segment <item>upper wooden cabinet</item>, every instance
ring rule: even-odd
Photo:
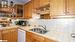
[[[32,0],[34,10],[35,9],[40,7],[40,0]]]
[[[50,13],[52,18],[57,18],[55,17],[61,16],[58,18],[61,18],[62,16],[62,18],[66,16],[69,17],[70,16],[74,16],[75,14],[75,0],[50,0]]]
[[[49,4],[50,0],[32,0],[34,10],[35,9],[36,9],[46,5]]]
[[[66,4],[67,11],[67,15],[75,15],[75,0],[66,0],[65,4]]]
[[[60,16],[65,15],[65,1],[63,0],[50,0],[50,14],[52,18],[55,16]]]
[[[23,5],[19,4],[16,4],[15,7],[16,17],[19,18],[23,18],[24,12],[23,13],[24,9]]]
[[[50,0],[32,0],[33,2],[33,8],[35,9],[46,5],[49,4]]]
[[[44,6],[50,3],[50,0],[40,0],[40,7]]]
[[[75,0],[30,0],[32,1],[26,4],[25,5],[25,10],[24,8],[25,12],[25,16],[24,14],[25,18],[28,18],[33,16],[31,15],[32,13],[37,11],[37,10],[41,8],[39,7],[42,7],[48,4],[50,4],[50,8],[49,6],[50,10],[49,13],[50,11],[49,15],[50,13],[50,18],[55,18],[59,17],[57,18],[68,16],[68,15],[72,16],[73,15],[74,17],[75,13],[75,9],[74,11],[75,7],[74,9],[75,5],[74,2],[75,4]],[[44,13],[43,11],[42,13]],[[39,12],[40,12],[40,11],[39,10]]]
[[[32,1],[29,2],[24,5],[24,17],[25,19],[29,19],[32,18],[32,10],[33,6]]]

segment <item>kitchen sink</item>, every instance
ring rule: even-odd
[[[42,34],[44,34],[48,32],[49,31],[39,28],[34,28],[29,30],[35,32]]]

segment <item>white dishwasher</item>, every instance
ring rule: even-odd
[[[18,30],[18,42],[26,42],[26,31],[19,29]]]

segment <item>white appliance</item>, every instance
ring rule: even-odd
[[[18,42],[26,42],[26,31],[19,29],[18,30]]]

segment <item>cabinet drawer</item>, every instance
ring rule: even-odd
[[[3,33],[14,32],[19,31],[16,29],[6,29],[1,32]]]
[[[45,38],[45,42],[58,42],[56,41],[51,39]]]

